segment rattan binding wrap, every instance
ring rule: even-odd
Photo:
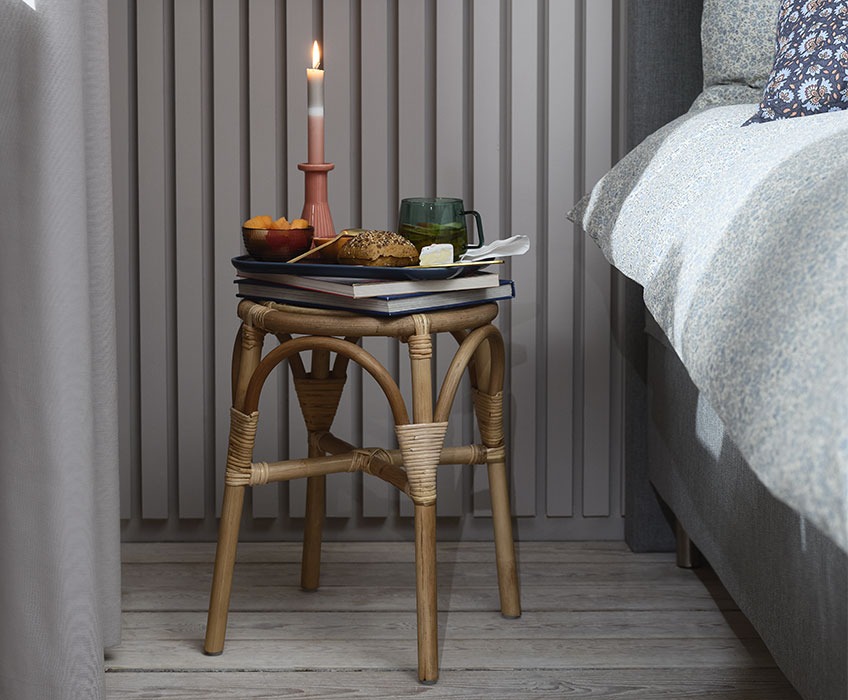
[[[248,307],[244,320],[248,326],[254,326],[258,327],[264,331],[264,318],[275,309],[266,304],[253,304]]]
[[[251,484],[251,461],[259,415],[258,410],[248,415],[234,408],[230,408],[230,414],[231,420],[226,469],[225,484],[233,486],[244,486]]]
[[[252,463],[249,485],[254,486],[267,484],[270,480],[270,463],[262,461],[264,462],[261,462]]]
[[[263,344],[265,333],[262,329],[246,324],[244,324],[242,328],[242,346],[244,350],[251,350],[257,347],[261,348]]]
[[[345,377],[339,378],[313,379],[294,379],[294,384],[303,417],[308,431],[313,432],[326,432],[332,424],[345,384]]]
[[[438,423],[418,423],[396,426],[395,430],[408,478],[411,498],[416,505],[433,505],[436,501],[436,473],[448,425],[447,421]]]
[[[503,422],[503,391],[494,394],[490,394],[474,389],[472,393],[472,397],[481,437],[484,444],[488,447],[500,447],[504,445]]]
[[[432,342],[429,333],[429,323],[425,323],[422,330],[415,335],[410,336],[407,340],[409,348],[409,354],[412,359],[429,359],[432,355]],[[416,329],[420,325],[416,323]],[[420,318],[416,316],[416,321]]]
[[[377,459],[389,464],[391,463],[391,459],[387,451],[381,448],[373,448],[369,449],[358,449],[353,451],[353,457],[349,471],[363,471],[367,473],[372,473],[372,466],[373,460]]]

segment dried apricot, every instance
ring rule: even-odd
[[[259,216],[255,216],[247,220],[243,225],[244,228],[260,229],[265,228],[270,228],[274,222],[270,216],[266,215],[261,215]]]

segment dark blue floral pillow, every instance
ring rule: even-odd
[[[775,61],[757,112],[744,125],[848,109],[848,0],[783,0],[778,20]]]

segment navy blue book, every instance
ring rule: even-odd
[[[293,305],[387,316],[404,315],[412,313],[475,305],[514,298],[515,293],[513,280],[501,280],[497,287],[436,292],[429,292],[358,298],[350,298],[330,293],[243,278],[234,280],[238,287],[237,296],[260,301],[264,300]]]

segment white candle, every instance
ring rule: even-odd
[[[313,67],[307,69],[308,105],[308,163],[324,163],[324,70],[319,68],[321,61],[320,49],[317,40],[313,45]]]

